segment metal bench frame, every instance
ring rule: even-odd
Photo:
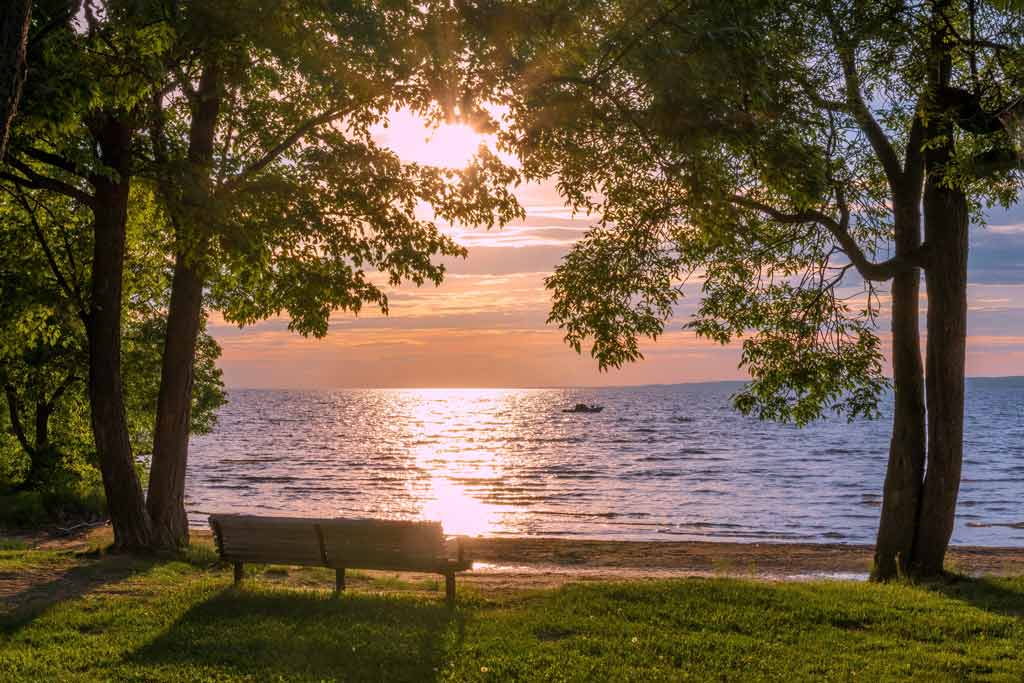
[[[405,524],[413,531],[419,522],[397,522],[389,520],[336,518],[332,519],[264,517],[254,515],[215,514],[208,517],[218,553],[222,560],[233,564],[235,585],[239,584],[244,576],[243,569],[245,562],[267,564],[293,564],[288,560],[275,560],[272,551],[257,559],[252,558],[240,559],[225,551],[225,530],[221,524],[229,519],[239,519],[258,525],[264,521],[271,525],[276,521],[300,524],[308,523],[315,533],[319,547],[319,561],[307,562],[302,564],[335,568],[335,595],[345,591],[345,572],[347,568],[407,571],[441,574],[445,577],[446,599],[450,605],[454,602],[456,593],[455,576],[457,572],[472,569],[472,561],[466,557],[461,537],[456,537],[456,558],[446,557],[444,551],[445,541],[450,540],[442,534],[437,556],[425,559],[422,554],[418,556],[393,554],[387,562],[353,560],[345,561],[332,559],[329,544],[325,540],[325,527],[331,527],[340,532],[352,529],[363,531],[374,525],[385,524],[401,530]]]

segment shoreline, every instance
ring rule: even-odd
[[[559,581],[642,578],[669,578],[673,576],[734,576],[777,580],[819,578],[865,579],[872,565],[873,545],[853,544],[781,543],[710,541],[644,541],[573,539],[550,537],[478,537],[462,536],[461,540],[467,556],[474,561],[474,569],[466,573],[467,578],[523,575],[561,577]],[[949,571],[974,576],[997,576],[1024,575],[1024,547],[952,546],[946,558]],[[110,543],[112,539],[109,525],[69,536],[37,534],[20,537],[31,546],[41,549],[81,551]],[[192,540],[212,544],[212,533],[204,529],[191,529]]]
[[[863,582],[868,578],[874,547],[863,545],[792,543],[749,543],[698,541],[613,541],[534,537],[462,537],[466,554],[474,563],[473,569],[459,574],[458,583],[487,596],[511,595],[526,591],[554,589],[570,584],[619,582],[640,583],[667,580],[728,578],[773,583],[797,583],[809,581]],[[29,548],[68,554],[51,566],[0,577],[0,604],[39,585],[63,586],[57,592],[73,590],[80,581],[70,569],[77,562],[97,563],[113,540],[110,526],[89,529],[71,536],[47,536],[40,533],[19,537]],[[973,577],[1024,576],[1024,548],[996,547],[953,547],[946,558],[949,572]],[[380,592],[382,586],[430,593],[438,591],[436,578],[420,573],[373,570],[350,571],[350,587],[356,591]],[[265,566],[257,570],[261,581],[293,587],[327,589],[327,570]],[[193,529],[192,544],[213,551],[210,531]],[[134,563],[132,556],[108,556],[115,566]]]
[[[470,537],[463,540],[468,555],[475,561],[498,566],[551,567],[561,572],[611,570],[615,573],[717,575],[722,574],[771,578],[836,576],[843,578],[866,577],[871,568],[874,546],[865,545],[797,543],[750,543],[703,541],[613,541],[549,538]],[[1024,575],[1024,548],[956,546],[950,548],[946,561],[950,570],[970,575]]]

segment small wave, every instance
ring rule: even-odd
[[[890,433],[885,420],[854,424],[830,418],[802,430],[739,416],[728,403],[738,384],[607,389],[498,391],[468,400],[461,392],[371,391],[233,391],[212,433],[192,438],[188,477],[190,521],[206,523],[194,510],[299,511],[326,515],[416,518],[432,494],[432,480],[441,479],[479,503],[490,507],[497,533],[535,533],[641,539],[685,536],[743,540],[809,539],[824,542],[840,533],[844,542],[871,543],[876,532]],[[1019,502],[1024,496],[1024,454],[1019,405],[1024,404],[1023,380],[969,381],[964,480],[955,537],[960,544],[1024,546]],[[582,420],[552,411],[577,399],[615,407],[595,419]],[[680,527],[696,509],[706,519],[739,526]],[[554,506],[574,514],[555,515]],[[456,514],[462,498],[451,503]]]
[[[978,522],[968,521],[966,524],[967,527],[978,528],[992,528],[1001,527],[1013,529],[1020,529],[1024,530],[1024,521],[1020,522],[1005,523],[995,522]]]

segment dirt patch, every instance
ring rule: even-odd
[[[0,570],[0,615],[11,611],[17,606],[23,603],[25,598],[33,588],[45,585],[57,585],[62,577],[66,574],[68,567],[38,566],[31,567],[20,567],[14,570]]]
[[[12,570],[0,570],[0,617],[14,617],[37,613],[58,602],[83,595],[115,584],[151,564],[151,560],[122,555],[98,556],[67,553],[43,563],[18,567]]]

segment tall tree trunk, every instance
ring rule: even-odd
[[[199,332],[202,304],[203,280],[186,253],[179,252],[176,257],[162,366],[154,440],[154,447],[147,506],[153,521],[158,544],[165,547],[183,546],[188,544],[188,525],[184,502],[184,488],[187,463],[196,341]]]
[[[210,201],[210,177],[216,129],[222,94],[219,64],[212,62],[205,65],[193,104],[188,156],[189,164],[180,206],[172,206],[170,210],[175,224],[178,244],[163,358],[154,440],[154,454],[147,502],[160,545],[181,546],[188,544],[188,527],[184,501],[185,478],[187,466],[196,344],[200,328],[206,257],[209,241],[203,219],[208,217],[207,209]]]
[[[129,198],[129,147],[132,135],[130,128],[113,117],[108,116],[94,125],[93,134],[99,145],[104,163],[118,174],[116,178],[98,175],[92,179],[95,188],[94,231],[91,299],[87,328],[89,359],[89,396],[93,431],[115,540],[115,548],[122,550],[146,549],[151,546],[152,528],[135,466],[126,418],[121,375],[122,288],[125,253],[127,210]]]
[[[911,560],[916,533],[925,461],[926,439],[925,388],[919,330],[919,302],[920,270],[916,269],[895,276],[891,285],[892,308],[892,350],[894,397],[893,428],[883,495],[883,500],[872,573],[872,580],[887,580],[906,573]],[[921,192],[917,188],[907,201],[896,202],[896,255],[905,256],[919,248],[921,240],[921,215],[917,203]]]
[[[4,0],[0,9],[0,160],[4,156],[11,126],[21,94],[25,73],[25,64],[28,32],[30,24],[32,0]]]
[[[928,440],[927,463],[911,571],[917,577],[930,578],[942,575],[944,559],[953,530],[962,469],[966,334],[966,296],[969,216],[966,193],[946,176],[955,152],[955,112],[938,108],[936,93],[941,93],[949,86],[952,70],[950,23],[945,15],[950,2],[942,0],[934,4],[927,88],[932,95],[925,138],[930,144],[925,152],[924,233],[931,252],[925,271],[928,300],[926,366],[926,391],[928,418]]]
[[[928,300],[927,351],[928,458],[918,532],[914,554],[914,573],[923,577],[933,577],[942,574],[944,558],[953,529],[962,468],[965,378],[968,236],[969,220],[966,196],[960,189],[943,186],[940,176],[927,181],[924,201],[926,237],[933,251],[926,275]]]

